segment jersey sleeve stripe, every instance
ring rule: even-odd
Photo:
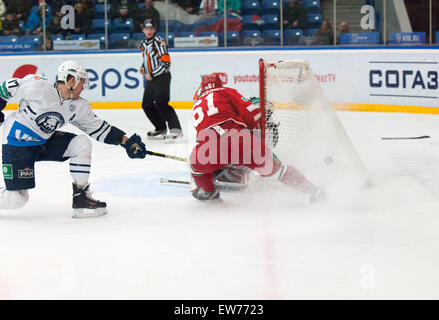
[[[91,133],[90,134],[91,137],[94,133],[95,134],[101,130],[106,123],[104,120],[102,124],[99,128],[99,129],[96,130]]]
[[[8,100],[10,97],[9,93],[6,88],[5,83],[4,81],[0,87],[0,95],[4,100]]]
[[[103,131],[103,132],[95,139],[99,141],[100,137],[112,126],[108,125],[107,126]]]

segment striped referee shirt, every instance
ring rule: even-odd
[[[157,35],[150,39],[146,39],[142,41],[141,48],[143,56],[143,66],[146,72],[150,74],[154,78],[166,72],[170,72],[170,65],[171,63],[167,45],[164,39]]]

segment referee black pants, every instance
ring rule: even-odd
[[[142,104],[142,107],[146,115],[157,131],[166,129],[166,122],[168,123],[169,129],[181,129],[181,126],[175,110],[169,105],[170,95],[170,91],[171,73],[164,73],[147,82],[144,92]]]

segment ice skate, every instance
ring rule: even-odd
[[[167,129],[162,129],[164,130],[159,130],[149,131],[147,134],[147,138],[150,140],[161,140],[165,139],[167,131]]]
[[[87,218],[96,217],[104,215],[108,213],[105,202],[103,202],[93,199],[91,195],[91,191],[89,189],[89,184],[82,188],[79,188],[77,185],[73,184],[73,204],[72,202],[73,213],[72,218]]]
[[[175,129],[170,129],[170,133],[165,135],[164,138],[166,142],[173,142],[177,140],[178,140],[183,137],[183,133],[181,129],[173,128]]]

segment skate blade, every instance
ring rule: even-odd
[[[184,140],[184,136],[175,136],[177,137],[170,135],[166,136],[165,136],[164,140],[166,144],[178,143],[182,142]]]
[[[107,208],[88,209],[82,208],[80,209],[73,209],[72,219],[73,218],[92,218],[106,215],[108,212]]]
[[[153,137],[149,136],[146,138],[149,140],[164,140],[166,139],[164,135],[160,135],[162,136],[151,136]]]

